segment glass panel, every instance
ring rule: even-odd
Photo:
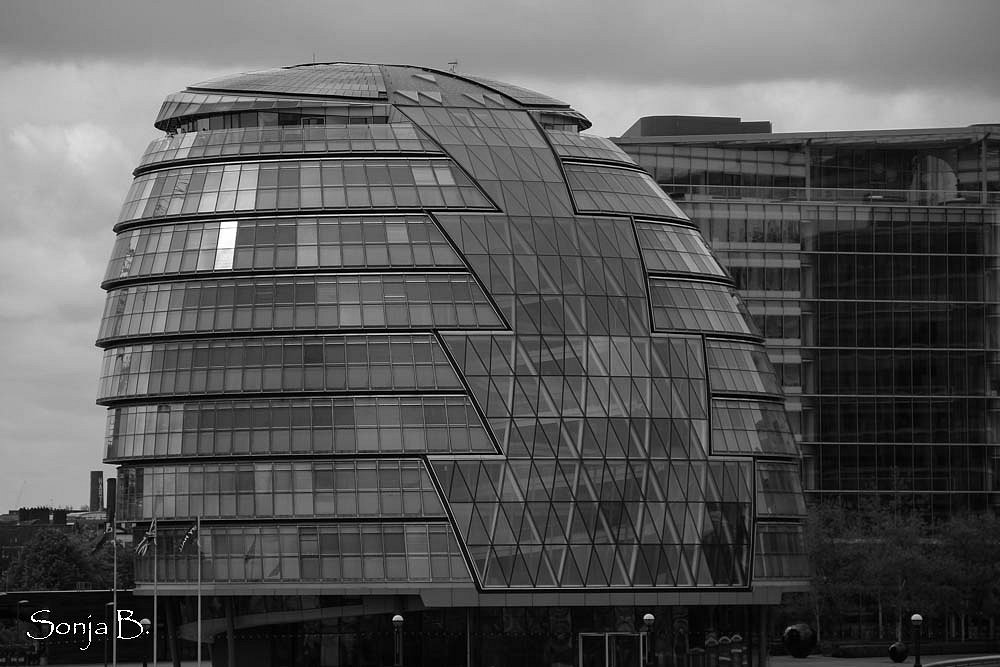
[[[803,527],[798,524],[762,524],[757,525],[757,543],[755,553],[755,578],[768,579],[806,579],[811,575],[803,541]]]
[[[444,510],[426,469],[420,460],[382,460],[374,461],[352,461],[232,464],[209,464],[127,468],[132,483],[124,484],[120,498],[120,515],[124,521],[151,520],[155,501],[157,519],[229,518],[298,516],[356,518],[360,515],[376,515],[384,517],[444,517]],[[294,491],[296,503],[295,510],[278,502],[280,494]],[[186,481],[196,477],[201,480],[197,489],[191,487]],[[226,502],[227,495],[236,492],[239,503]],[[371,502],[372,507],[366,511],[364,502]],[[156,481],[144,485],[143,480]]]
[[[249,155],[280,154],[373,152],[441,154],[440,148],[409,123],[400,123],[384,124],[351,126],[350,131],[344,125],[326,124],[326,116],[320,115],[323,124],[308,129],[283,127],[276,128],[265,133],[240,129],[197,131],[193,127],[185,133],[186,126],[178,128],[181,132],[158,139],[150,143],[140,161],[140,167],[186,160],[195,160],[230,154]],[[245,128],[247,123],[257,124],[260,120],[255,112],[250,118],[244,113],[221,114],[234,127]],[[300,113],[294,115],[299,120],[308,122],[311,118]]]
[[[274,391],[340,391],[407,389],[457,389],[462,386],[434,336],[328,336],[312,338],[292,337],[162,343],[111,348],[105,351],[98,400],[148,395],[251,393]],[[323,363],[314,362],[305,356],[307,346],[322,347]]]
[[[341,208],[346,205],[357,208],[426,206],[468,208],[494,208],[486,197],[457,166],[447,159],[403,159],[367,160],[363,163],[324,158],[313,161],[246,162],[238,164],[170,168],[138,176],[129,191],[119,217],[119,222],[197,213],[213,213],[246,210],[296,210],[310,208]],[[365,181],[363,165],[388,168],[392,186]],[[448,173],[446,177],[414,183],[415,174],[433,171],[436,166]],[[228,181],[222,177],[224,170],[232,175]],[[238,186],[232,190],[233,179],[239,177]],[[236,198],[221,196],[226,192],[233,192]],[[414,202],[410,196],[415,191],[418,201]],[[225,182],[231,189],[222,191]],[[445,201],[457,202],[446,206]]]
[[[759,461],[755,464],[757,475],[757,512],[759,516],[770,515],[805,516],[806,510],[800,479],[798,463],[793,462],[785,463]]]
[[[739,300],[732,288],[720,284],[678,280],[651,278],[649,284],[654,330],[691,330],[709,332],[715,331],[748,335],[756,335],[741,311]]]
[[[725,272],[712,255],[700,233],[696,229],[663,223],[636,222],[636,229],[647,270],[653,273],[660,272],[673,272],[696,273],[725,276]]]
[[[631,213],[642,215],[657,215],[688,220],[687,216],[645,172],[600,165],[564,163],[567,179],[577,207],[582,212]]]
[[[397,453],[496,453],[496,448],[469,398],[462,396],[363,396],[357,397],[212,401],[119,407],[109,410],[107,429],[107,458],[117,460],[156,455],[160,457],[226,456],[240,450],[239,441],[253,442],[251,450],[242,452],[256,457],[304,453],[343,454],[362,452]],[[163,452],[157,447],[164,442]]]
[[[479,284],[468,274],[441,273],[429,274],[383,274],[369,275],[354,274],[295,278],[257,278],[250,280],[206,280],[148,284],[109,291],[99,339],[175,333],[287,330],[318,327],[326,329],[363,327],[371,329],[486,328],[505,328]]]
[[[547,135],[552,143],[558,155],[565,158],[580,158],[611,161],[634,165],[634,161],[620,148],[610,140],[602,137],[580,133],[576,131],[548,130]]]
[[[706,345],[710,383],[713,392],[742,392],[781,395],[781,390],[773,368],[762,345],[748,342],[726,341],[708,339]]]
[[[399,566],[405,567],[409,583],[467,583],[472,580],[449,524],[427,522],[387,523],[328,524],[320,523],[259,526],[230,526],[202,525],[201,534],[196,536],[187,528],[159,528],[157,544],[159,581],[192,583],[198,578],[197,557],[202,559],[202,579],[206,582],[311,581],[372,583],[399,582]],[[152,578],[152,553],[136,559],[136,580],[148,583]],[[429,559],[433,567],[424,567]]]
[[[795,456],[798,452],[788,424],[788,419],[782,404],[759,401],[720,399],[713,398],[712,403],[712,453],[751,454],[778,454]]]

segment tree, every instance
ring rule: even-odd
[[[850,538],[850,524],[848,516],[842,507],[834,503],[825,502],[810,508],[805,525],[805,543],[812,568],[811,596],[818,641],[822,641],[824,624],[823,619],[839,620],[858,592],[858,574],[861,561],[857,546]]]
[[[813,571],[811,596],[818,637],[822,637],[823,628],[840,625],[848,614],[871,610],[877,615],[878,635],[882,638],[884,629],[890,622],[894,625],[897,639],[901,638],[904,620],[912,609],[920,609],[925,615],[941,610],[948,595],[944,574],[948,569],[930,527],[918,515],[895,504],[863,503],[851,509],[829,502],[811,507],[805,524],[805,540]]]
[[[936,536],[938,541],[942,564],[941,573],[950,594],[945,599],[947,610],[958,615],[960,622],[960,639],[966,639],[966,620],[967,616],[980,617],[992,617],[1000,612],[1000,518],[993,514],[979,515],[956,515],[940,526]]]
[[[113,583],[114,565],[114,547],[110,538],[93,555],[96,567],[95,572],[96,576],[94,582],[96,588],[113,588]],[[135,554],[132,549],[118,543],[117,583],[119,589],[129,589],[134,588],[134,562]]]
[[[95,549],[100,537],[100,532],[94,529],[74,532],[52,528],[47,528],[38,531],[25,546],[20,557],[12,566],[9,574],[8,587],[17,590],[75,590],[81,585],[91,588],[112,588],[114,545],[111,540]],[[131,550],[118,544],[118,588],[130,588],[134,586]]]
[[[76,589],[79,582],[88,582],[90,578],[90,564],[80,548],[65,531],[53,528],[38,531],[26,545],[19,558],[13,566],[10,575],[10,584],[14,589],[29,590],[69,590]]]
[[[937,551],[929,533],[929,527],[918,514],[906,511],[897,506],[872,503],[861,508],[854,529],[854,537],[864,549],[863,565],[860,570],[860,581],[876,603],[879,615],[880,637],[885,607],[894,612],[896,642],[903,640],[903,622],[908,610],[921,609],[926,614],[936,611],[940,603],[941,581]]]

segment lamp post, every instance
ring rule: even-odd
[[[108,645],[109,637],[114,635],[117,629],[113,629],[113,620],[109,620],[114,613],[114,602],[107,602],[104,607],[105,611],[105,618],[108,634],[105,635],[104,642],[104,667],[107,667],[108,663]]]
[[[402,667],[403,661],[402,626],[404,621],[403,616],[399,614],[395,614],[392,618],[394,637],[394,667]]]
[[[25,599],[17,600],[16,607],[16,612],[15,621],[18,622],[20,621],[20,609],[22,604],[28,604],[29,600]]]
[[[916,613],[912,615],[910,620],[914,630],[914,663],[913,667],[922,667],[920,655],[920,629],[923,619],[920,614]]]
[[[653,663],[652,631],[655,617],[652,613],[647,612],[643,615],[642,619],[645,629],[646,653],[646,662],[649,667],[652,667]]]
[[[143,618],[139,621],[143,629],[143,635],[148,634],[150,630],[151,622],[148,618]],[[147,656],[146,652],[147,651],[143,650],[143,667],[148,667]]]

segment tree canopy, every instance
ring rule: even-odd
[[[100,532],[93,529],[76,532],[52,528],[47,528],[38,531],[25,546],[18,560],[14,562],[8,574],[7,588],[15,590],[73,590],[81,588],[112,588],[114,550],[110,540],[99,546]],[[134,585],[131,551],[118,544],[118,584],[120,588],[130,588]]]
[[[811,508],[806,527],[806,541],[813,569],[812,588],[807,608],[804,600],[793,601],[790,612],[811,614],[822,638],[824,631],[838,629],[861,614],[875,615],[879,637],[887,636],[886,628],[893,628],[896,639],[900,639],[910,613],[918,611],[928,619],[953,614],[962,617],[987,617],[1000,612],[1000,519],[995,515],[960,515],[932,525],[916,514],[896,507],[872,503],[853,509],[826,503]]]

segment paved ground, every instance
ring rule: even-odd
[[[97,662],[95,663],[72,663],[74,664],[59,663],[52,667],[103,667],[103,662]],[[143,663],[139,662],[124,662],[118,661],[118,667],[143,667]],[[197,661],[182,661],[182,667],[197,667]],[[171,667],[172,663],[169,661],[164,661],[160,660],[159,667]],[[210,667],[210,663],[207,659],[203,659],[203,667]],[[151,667],[153,663],[149,662],[146,667]],[[108,666],[111,667],[111,662],[109,661]]]
[[[805,659],[797,659],[785,656],[771,658],[771,667],[891,667],[897,664],[892,662],[888,657],[880,658],[836,658],[821,656],[811,656]],[[931,667],[936,662],[949,659],[974,657],[974,655],[936,655],[922,657],[922,663],[924,667]],[[85,665],[63,665],[59,667],[95,667],[95,664],[103,667],[103,663],[89,663]],[[118,662],[119,667],[142,667],[142,663],[132,663]],[[196,661],[183,661],[181,667],[196,667]],[[912,667],[913,660],[910,656],[902,665],[906,667]],[[171,667],[171,662],[161,660],[160,667]],[[211,664],[204,658],[203,663],[205,667]]]
[[[858,658],[837,658],[822,656],[813,656],[803,659],[796,659],[789,656],[781,656],[771,658],[771,667],[888,667],[898,664],[892,662],[888,657]],[[931,667],[933,663],[950,659],[975,657],[974,653],[963,655],[943,655],[921,656],[922,667]],[[899,665],[912,666],[913,662],[912,656]]]

